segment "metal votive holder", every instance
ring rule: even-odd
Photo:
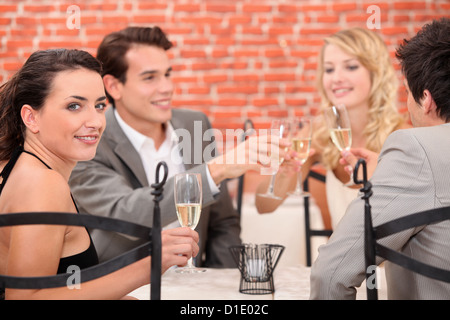
[[[237,264],[241,274],[239,292],[247,294],[269,294],[274,292],[273,272],[285,247],[281,245],[265,244],[242,244],[244,245],[230,247],[230,250]]]

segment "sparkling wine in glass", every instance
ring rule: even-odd
[[[292,148],[297,154],[296,159],[300,161],[302,165],[308,159],[311,143],[312,127],[311,120],[306,118],[301,118],[294,122],[295,126],[292,135]],[[295,190],[289,193],[290,195],[297,196],[305,197],[310,195],[309,193],[304,191],[302,187],[302,179],[301,168],[298,173],[296,186]]]
[[[328,108],[324,113],[325,119],[327,123],[332,141],[341,153],[344,150],[349,150],[352,143],[352,139],[351,126],[347,110],[345,106],[341,104]],[[353,174],[352,174],[349,181],[344,185],[349,186],[354,185],[353,178]]]
[[[336,129],[331,129],[330,131],[330,135],[333,142],[339,150],[340,151],[342,151],[346,149],[350,149],[351,144],[352,140],[351,129],[349,128],[340,128]]]
[[[194,230],[198,223],[201,215],[202,195],[202,185],[201,174],[197,173],[181,173],[174,176],[174,196],[176,209],[179,223],[183,227],[188,227]],[[181,268],[177,268],[175,272],[184,273],[194,273],[203,272],[207,270],[194,267],[192,257],[188,261],[187,266]]]
[[[284,139],[288,139],[290,136],[293,124],[292,120],[288,119],[276,119],[272,120],[271,127],[272,131],[277,133],[278,137]],[[274,170],[272,173],[271,179],[268,191],[266,193],[262,193],[258,194],[258,196],[275,199],[279,200],[283,199],[274,194],[274,186],[275,178],[278,170]],[[280,158],[278,153],[274,154],[270,154],[272,161],[277,161],[277,168],[284,160],[284,158]]]

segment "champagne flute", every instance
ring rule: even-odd
[[[297,154],[296,159],[300,160],[302,166],[307,159],[309,155],[310,147],[311,143],[312,127],[311,120],[306,118],[301,118],[294,122],[295,124],[295,128],[292,133],[292,148]],[[294,191],[287,193],[294,196],[306,197],[310,195],[310,193],[304,191],[302,187],[302,178],[301,167],[297,177],[297,182],[296,187]]]
[[[329,107],[324,113],[325,117],[329,130],[332,141],[341,153],[344,150],[349,150],[352,143],[352,139],[351,126],[347,110],[344,104]],[[349,186],[354,185],[353,178],[353,172],[350,177],[350,181],[345,184],[345,186]]]
[[[193,230],[195,229],[200,218],[202,202],[202,185],[201,174],[197,173],[181,173],[174,176],[174,197],[178,220],[182,227],[189,227]],[[194,273],[203,272],[207,270],[194,267],[192,256],[188,261],[187,266],[181,268],[177,268],[175,271],[179,273]]]
[[[292,127],[292,120],[284,119],[276,119],[272,121],[271,126],[272,132],[276,131],[279,138],[287,139],[290,136]],[[270,183],[269,188],[267,192],[258,194],[259,196],[273,199],[282,200],[282,198],[275,195],[274,192],[274,184],[277,170],[273,170]],[[284,160],[284,158],[280,158],[278,153],[273,154],[269,151],[273,161],[274,160],[277,161],[277,168]]]

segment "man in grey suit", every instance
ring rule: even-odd
[[[167,52],[172,45],[160,28],[130,27],[106,36],[98,48],[97,57],[103,64],[103,78],[108,100],[114,105],[106,111],[107,126],[94,159],[87,162],[81,162],[73,171],[70,181],[71,189],[81,212],[117,218],[151,226],[154,207],[151,184],[155,182],[156,165],[163,159],[169,166],[169,178],[164,187],[164,199],[160,202],[162,227],[178,226],[173,194],[173,174],[186,171],[203,174],[203,206],[200,221],[196,229],[200,238],[200,251],[196,259],[197,266],[216,267],[236,267],[228,248],[240,244],[240,218],[233,206],[224,179],[240,176],[248,170],[259,170],[261,164],[249,161],[243,164],[220,165],[223,155],[217,156],[209,122],[204,113],[188,110],[172,110],[171,101],[174,89],[170,76],[172,69]],[[93,229],[92,236],[102,262],[141,244],[137,240],[123,235]],[[250,151],[248,142],[237,147]],[[258,152],[252,148],[251,154],[256,157]],[[181,145],[181,153],[173,152]]]
[[[401,45],[396,53],[401,63],[408,95],[407,105],[414,128],[399,130],[391,134],[385,142],[376,164],[377,155],[365,150],[352,150],[353,156],[345,154],[342,161],[354,166],[357,157],[364,157],[368,163],[368,167],[373,173],[371,179],[373,194],[370,199],[374,226],[416,212],[450,205],[450,165],[450,19],[444,18],[426,25],[410,40]],[[311,277],[311,299],[354,299],[356,294],[355,287],[360,286],[365,277],[364,254],[364,199],[355,199],[349,206],[346,213],[326,245],[319,248],[319,255],[312,268]],[[416,259],[443,269],[448,269],[450,262],[450,221],[442,222],[408,230],[381,240],[381,244],[401,252]],[[388,299],[450,299],[450,284],[418,275],[386,261],[385,266],[388,294]],[[382,263],[381,259],[377,257],[377,264]]]

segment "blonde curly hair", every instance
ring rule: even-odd
[[[379,152],[385,140],[389,134],[400,127],[405,120],[399,113],[396,104],[397,100],[398,80],[390,58],[388,50],[386,45],[379,35],[374,32],[361,28],[350,28],[338,32],[324,39],[325,43],[322,48],[319,56],[318,67],[317,85],[321,99],[321,109],[324,110],[332,106],[332,103],[327,96],[323,87],[324,61],[324,49],[329,43],[337,46],[348,54],[355,56],[362,65],[370,72],[371,82],[371,89],[369,95],[369,107],[368,122],[363,132],[366,142],[366,148],[375,152]],[[337,166],[340,155],[339,151],[332,143],[325,123],[322,121],[320,129],[316,130],[314,139],[323,147],[322,156],[322,162],[327,169],[332,169]]]

